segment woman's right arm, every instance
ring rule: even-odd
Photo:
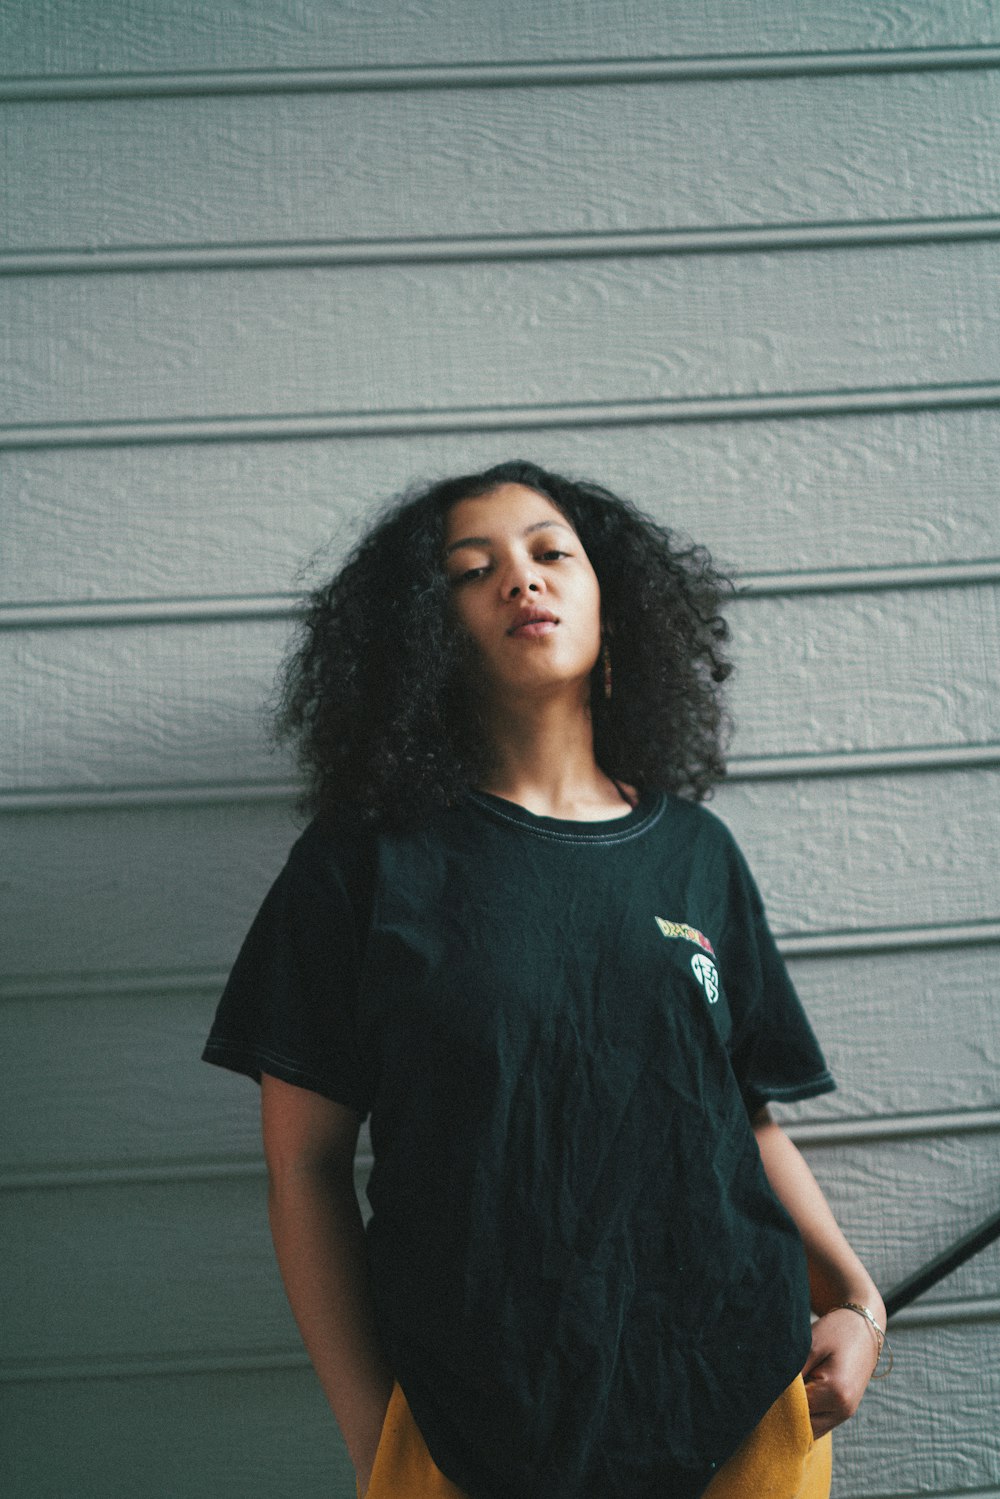
[[[363,1494],[367,1486],[394,1378],[379,1345],[368,1279],[363,1223],[354,1185],[353,1162],[360,1121],[353,1110],[266,1074],[261,1077],[262,1126],[269,1181],[269,1222],[284,1286],[306,1348],[342,1432]]]

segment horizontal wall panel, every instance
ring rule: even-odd
[[[518,0],[503,9],[479,5],[471,12],[466,0],[432,0],[419,6],[393,4],[374,11],[342,0],[311,6],[276,6],[268,0],[244,0],[236,10],[190,5],[183,0],[106,0],[98,10],[90,0],[54,0],[29,8],[8,0],[0,9],[0,50],[5,75],[223,68],[346,67],[565,58],[674,57],[694,55],[973,45],[1000,41],[996,16],[990,0],[953,0],[947,7],[925,3],[873,8],[868,0],[841,0],[828,11],[811,4],[806,15],[795,0],[727,0],[726,6],[663,6],[660,0],[636,0],[616,19],[612,33],[603,0],[550,0],[542,7]]]
[[[186,1162],[207,1164],[259,1158],[260,1134],[257,1088],[242,1076],[202,1063],[200,1055],[214,1012],[219,990],[205,987],[187,992],[156,991],[10,1000],[3,1003],[4,1061],[0,1137],[0,1172],[25,1173],[71,1169],[117,1169]],[[996,1017],[997,947],[983,947],[790,962],[790,970],[838,1083],[838,1092],[779,1110],[783,1120],[857,1120],[871,1116],[874,1129],[884,1117],[1000,1109],[1000,1029]]]
[[[1000,310],[984,290],[1000,278],[1000,242],[815,251],[455,265],[10,278],[0,284],[0,404],[10,424],[342,411],[422,410],[573,401],[629,400],[971,382],[994,375],[1000,336]]]
[[[0,694],[10,717],[9,740],[0,753],[0,780],[12,787],[140,785],[282,778],[290,773],[287,756],[276,757],[266,738],[265,709],[292,629],[289,620],[120,625],[68,630],[26,630],[7,640],[0,661]],[[734,634],[731,650],[738,669],[730,691],[736,724],[735,753],[752,756],[1000,741],[1000,587],[971,586],[737,600],[727,610]],[[945,676],[940,663],[954,663]]]
[[[996,851],[1000,834],[1000,776],[986,769],[762,784],[733,784],[720,788],[712,806],[728,823],[745,851],[767,900],[771,925],[776,932],[847,930],[919,925],[938,921],[991,919],[996,909]]]
[[[298,1340],[274,1259],[266,1215],[266,1185],[262,1177],[101,1185],[9,1192],[4,1205],[8,1244],[3,1253],[3,1284],[19,1288],[4,1311],[4,1367],[10,1372],[49,1369],[54,1362],[92,1366],[107,1361],[250,1354],[261,1349],[294,1350]],[[808,1157],[837,1217],[877,1283],[890,1284],[917,1268],[995,1208],[996,1135],[971,1135],[952,1139],[843,1146],[835,1152],[810,1151]]]
[[[372,96],[362,93],[7,104],[3,116],[11,171],[2,249],[355,240],[609,232],[996,214],[1000,205],[1000,71],[956,71],[596,86],[403,91]]]
[[[217,992],[205,990],[191,994],[161,993],[94,998],[5,1001],[1,1010],[5,1035],[0,1171],[54,1170],[65,1167],[140,1167],[148,1163],[201,1162],[258,1158],[261,1150],[258,1089],[247,1079],[201,1061],[200,1056],[218,1000]]]
[[[11,758],[0,754],[3,779],[9,784],[76,784],[214,781],[288,777],[290,760],[270,754],[266,741],[264,702],[273,686],[291,624],[281,621],[137,626],[82,630],[25,632],[7,640],[6,660],[0,667],[0,692],[15,691]]]
[[[8,1197],[5,1214],[9,1235],[3,1282],[19,1289],[4,1311],[4,1365],[22,1371],[48,1368],[55,1359],[92,1364],[113,1360],[293,1349],[297,1343],[295,1324],[282,1291],[267,1224],[266,1183],[261,1179],[98,1187],[52,1191],[21,1191]]]
[[[741,600],[729,612],[734,635],[731,647],[737,666],[731,697],[737,728],[734,752],[747,755],[977,741],[1000,734],[1000,588],[981,587]]]
[[[285,806],[231,804],[67,814],[25,813],[5,820],[6,867],[19,872],[6,897],[5,974],[42,976],[228,966],[270,881],[277,873],[295,830]],[[818,932],[997,919],[996,846],[1000,822],[1000,770],[981,769],[732,784],[720,790],[713,805],[735,830],[764,891],[774,931]]]
[[[147,1499],[242,1499],[255,1494],[295,1494],[297,1499],[356,1499],[347,1455],[313,1373],[305,1368],[126,1380],[53,1381],[4,1387],[5,1423],[0,1459],[11,1492],[23,1499],[65,1499],[70,1474],[74,1499],[107,1499],[108,1494],[141,1494]],[[996,1494],[1000,1457],[994,1417],[1000,1395],[995,1325],[901,1329],[893,1338],[899,1368],[890,1380],[870,1386],[858,1414],[835,1434],[834,1499],[875,1499],[884,1496],[970,1493],[970,1499]]]
[[[1000,1107],[1000,1018],[996,1001],[1000,948],[986,944],[961,948],[789,960],[789,971],[820,1039],[838,1085],[838,1092],[782,1109],[783,1117],[795,1119],[862,1118]]]
[[[5,1420],[0,1442],[0,1467],[8,1493],[26,1499],[107,1499],[114,1495],[161,1499],[243,1499],[256,1495],[295,1495],[297,1499],[356,1499],[353,1471],[332,1415],[310,1367],[239,1372],[163,1375],[158,1377],[34,1382],[3,1387]]]
[[[709,545],[720,561],[747,572],[925,563],[1000,557],[1000,515],[992,474],[993,455],[1000,446],[1000,408],[974,408],[854,416],[483,433],[292,441],[10,451],[0,454],[0,487],[11,498],[4,518],[5,594],[11,600],[262,594],[298,589],[298,572],[317,551],[314,574],[335,568],[355,530],[410,479],[464,473],[517,455],[619,489],[664,522]]]
[[[230,965],[256,908],[280,868],[300,827],[286,805],[233,805],[133,812],[24,815],[10,819],[5,829],[5,876],[17,869],[18,879],[6,901],[4,954],[7,973],[42,974],[109,973],[120,969],[217,968]]]

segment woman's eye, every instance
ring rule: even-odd
[[[450,574],[448,579],[450,586],[455,587],[476,581],[486,576],[492,569],[492,564],[484,564],[477,567],[469,568],[461,572]],[[533,561],[538,562],[553,562],[570,555],[567,551],[556,548],[552,548],[535,554]]]
[[[466,582],[471,582],[485,575],[489,569],[485,565],[480,567],[468,569],[462,572],[450,575],[449,580],[452,586],[456,586]]]

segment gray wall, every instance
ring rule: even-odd
[[[4,1492],[24,1496],[353,1496],[350,1471],[285,1307],[267,1237],[254,1088],[197,1061],[222,975],[293,834],[288,765],[266,752],[261,719],[305,558],[329,569],[373,504],[404,482],[520,454],[605,481],[708,544],[754,586],[732,611],[739,665],[734,775],[714,804],[742,839],[842,1090],[787,1113],[837,1211],[873,1273],[888,1286],[995,1206],[998,1133],[997,866],[1000,779],[997,442],[1000,435],[1000,10],[988,0],[873,6],[860,0],[630,0],[306,4],[7,0],[0,4],[0,119],[7,155],[0,262],[3,704],[3,1258]],[[994,1248],[899,1319],[895,1372],[836,1439],[836,1496],[1000,1495],[1000,1256]]]

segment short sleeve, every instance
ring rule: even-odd
[[[365,1117],[371,1108],[371,1081],[358,1036],[358,1010],[367,901],[352,860],[312,824],[300,838],[263,902],[242,945],[218,1005],[202,1059],[238,1072],[258,1081],[264,1072],[346,1105]]]
[[[834,1090],[836,1085],[768,924],[763,901],[741,850],[727,833],[727,902],[719,960],[733,1021],[730,1050],[733,1067],[748,1111],[752,1114],[769,1101],[790,1102]]]

